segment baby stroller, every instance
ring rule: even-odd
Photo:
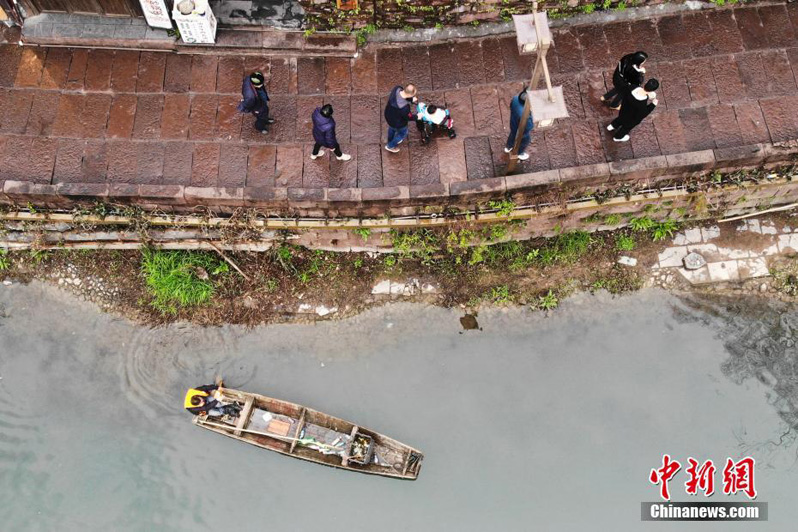
[[[435,131],[440,130],[445,131],[451,139],[456,138],[456,133],[453,127],[453,120],[450,115],[450,111],[447,109],[440,108],[432,104],[418,103],[417,108],[417,117],[416,124],[421,135],[421,141],[423,145],[429,143],[431,136]]]

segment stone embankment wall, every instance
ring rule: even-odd
[[[437,25],[454,26],[509,20],[513,14],[524,14],[532,11],[532,2],[523,0],[362,0],[357,11],[343,11],[338,9],[335,2],[324,0],[299,0],[306,13],[308,26],[317,30],[339,30],[356,29],[371,24],[379,28],[429,28]],[[551,17],[556,17],[559,13],[579,11],[586,13],[605,10],[622,9],[627,7],[660,4],[665,0],[564,0],[560,1],[544,0],[539,3],[539,10],[548,10]]]
[[[499,177],[424,185],[365,188],[199,187],[179,185],[156,185],[113,183],[69,183],[47,184],[12,180],[0,181],[0,205],[45,207],[52,209],[70,210],[76,207],[89,208],[99,203],[127,205],[168,213],[184,214],[203,209],[222,214],[230,214],[243,208],[252,208],[267,216],[320,219],[328,221],[345,218],[422,217],[436,215],[443,220],[479,210],[488,202],[509,199],[517,206],[540,210],[545,208],[564,209],[568,203],[579,199],[596,197],[600,201],[613,195],[613,190],[623,193],[676,187],[686,193],[697,177],[713,171],[733,171],[744,168],[772,167],[791,163],[798,155],[798,141],[774,144],[768,143],[624,160]]]
[[[9,246],[14,228],[10,224],[27,220],[26,216],[52,216],[41,209],[79,217],[110,210],[99,205],[133,206],[138,220],[106,222],[118,226],[110,241],[137,242],[136,225],[149,215],[161,221],[146,220],[147,225],[163,227],[166,240],[154,243],[168,243],[177,233],[168,230],[171,223],[182,228],[192,227],[197,234],[187,239],[223,241],[232,250],[236,239],[224,234],[224,224],[230,224],[250,244],[256,242],[259,251],[291,234],[297,245],[334,250],[388,250],[391,240],[379,238],[387,230],[475,223],[499,223],[521,219],[508,238],[517,239],[551,235],[568,229],[609,230],[627,225],[632,217],[645,215],[653,219],[673,218],[679,221],[738,215],[798,202],[798,181],[793,181],[798,155],[798,141],[784,144],[764,144],[637,159],[443,185],[370,189],[226,189],[171,186],[88,184],[46,185],[6,180],[0,196],[0,213],[6,221],[6,236],[0,244]],[[64,223],[65,230],[49,232],[39,244],[65,242],[81,224],[69,224],[69,219],[53,218],[52,222]],[[352,230],[367,226],[374,233],[365,240]],[[77,236],[72,242],[93,238]],[[198,221],[186,224],[192,216]]]

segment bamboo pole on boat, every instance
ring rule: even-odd
[[[286,443],[294,441],[311,445],[315,445],[329,448],[338,451],[343,451],[339,448],[325,443],[314,441],[316,440],[310,441],[304,438],[296,438],[278,435],[273,433],[259,431],[255,431],[250,429],[238,429],[242,432],[269,437],[286,442]],[[230,431],[229,429],[236,431],[235,427],[231,427],[227,425],[220,424],[199,420],[200,424],[224,429]]]

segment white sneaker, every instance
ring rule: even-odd
[[[342,154],[340,157],[336,156],[336,159],[340,161],[348,161],[351,159],[351,155],[347,154]]]
[[[523,161],[529,159],[529,154],[525,152],[521,152],[523,153],[518,154],[517,159]]]
[[[311,159],[314,160],[325,155],[325,151],[321,150],[315,155],[311,154]]]
[[[385,149],[388,151],[394,153],[398,153],[400,150],[397,148],[392,148],[387,145],[386,144]]]
[[[630,140],[630,136],[628,134],[626,135],[620,139],[617,139],[613,137],[613,140],[616,142],[626,142]]]
[[[513,148],[506,148],[505,146],[504,151],[504,153],[508,154],[511,153],[512,149]]]
[[[607,131],[613,131],[616,129],[611,125],[613,124],[610,124],[606,126]]]

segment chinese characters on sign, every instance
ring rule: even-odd
[[[143,12],[148,25],[155,28],[174,29],[165,4],[165,0],[139,0]]]
[[[215,39],[217,20],[208,4],[207,0],[183,0],[175,3],[172,16],[179,29],[182,41],[188,44],[213,44]]]
[[[723,494],[732,495],[742,491],[749,499],[755,499],[757,495],[754,482],[755,460],[749,456],[735,462],[732,458],[728,458],[722,472],[723,488]],[[714,479],[716,468],[712,460],[701,463],[690,456],[686,472],[689,478],[685,483],[686,494],[695,495],[701,490],[707,498],[715,492]],[[681,464],[676,460],[671,459],[670,455],[664,454],[661,468],[652,469],[649,476],[649,480],[652,484],[660,486],[660,495],[663,500],[670,500],[669,483],[681,468]]]

